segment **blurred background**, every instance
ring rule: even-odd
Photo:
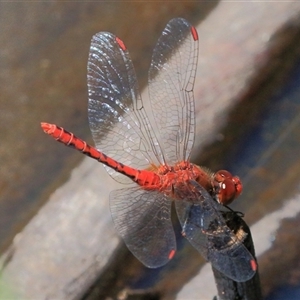
[[[70,2],[0,3],[0,129],[0,249],[3,255],[3,274],[15,290],[29,298],[68,299],[91,297],[96,286],[99,292],[94,299],[147,299],[175,299],[205,299],[199,290],[197,298],[188,294],[176,294],[184,287],[186,293],[196,288],[188,284],[204,263],[198,253],[183,241],[179,246],[178,260],[158,271],[144,269],[126,250],[113,232],[111,238],[107,231],[101,233],[114,243],[105,254],[105,264],[94,267],[100,255],[93,252],[93,259],[85,266],[79,265],[77,270],[68,272],[59,266],[61,262],[60,254],[66,250],[69,259],[76,251],[87,260],[91,249],[62,245],[64,234],[54,244],[55,226],[62,227],[55,219],[56,208],[72,201],[61,187],[67,184],[69,189],[84,189],[80,208],[92,203],[91,186],[104,179],[107,190],[113,190],[112,180],[103,173],[93,182],[92,170],[103,168],[95,162],[88,162],[79,154],[56,143],[45,135],[40,128],[40,121],[56,123],[92,144],[87,117],[86,64],[92,35],[100,31],[109,31],[122,38],[130,52],[138,77],[141,91],[146,85],[152,50],[166,23],[174,17],[184,17],[199,30],[199,66],[195,89],[197,117],[197,136],[192,161],[213,169],[225,168],[240,176],[244,183],[244,193],[233,208],[244,212],[249,226],[271,215],[259,229],[270,229],[269,235],[254,239],[258,250],[263,293],[266,299],[298,299],[300,286],[299,243],[298,225],[300,221],[299,213],[300,137],[299,127],[300,117],[300,4],[296,2],[256,3],[202,2],[137,2]],[[84,236],[93,235],[91,227],[105,218],[107,230],[114,230],[107,209],[103,218],[95,213],[96,208],[91,206],[95,223],[84,224],[84,211],[74,209],[76,217],[68,222],[69,214],[62,215],[57,212],[71,236],[75,221],[85,227]],[[55,285],[58,291],[50,284],[59,273],[69,278],[62,286]],[[37,279],[50,268],[52,272],[38,288]],[[50,266],[48,252],[56,262],[54,271]],[[43,248],[43,268],[38,258]],[[77,166],[82,172],[71,173]],[[33,244],[38,241],[41,246],[34,248]],[[38,228],[43,228],[43,232],[36,235]],[[45,205],[49,208],[40,210]],[[71,182],[75,179],[75,186]]]

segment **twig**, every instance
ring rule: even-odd
[[[259,275],[258,270],[256,273],[251,279],[245,282],[236,282],[230,279],[216,269],[212,268],[214,275],[217,288],[218,292],[218,296],[214,296],[213,300],[261,300],[262,296]],[[243,242],[245,246],[251,253],[256,260],[253,242],[250,230],[248,226],[242,218],[241,214],[233,211],[228,211],[222,213],[225,220],[229,228],[234,232],[240,232],[241,230],[245,233],[245,238]]]

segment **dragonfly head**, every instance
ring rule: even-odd
[[[243,188],[240,180],[238,176],[234,176],[229,172],[225,170],[220,170],[214,174],[214,185],[216,189],[218,202],[223,205],[227,205],[229,204],[241,194]]]

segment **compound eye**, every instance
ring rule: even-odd
[[[214,174],[215,186],[217,186],[217,195],[219,203],[223,205],[227,205],[229,204],[242,193],[242,184],[240,180],[237,176],[231,176],[233,175],[229,172],[225,170],[221,170],[217,172]]]
[[[220,188],[218,194],[218,198],[219,202],[223,205],[227,205],[231,203],[234,199],[236,194],[236,191],[234,182],[230,179],[224,179],[222,183],[220,183]]]
[[[217,182],[222,182],[227,178],[232,179],[233,177],[231,173],[225,170],[219,170],[219,171],[215,173],[214,178]]]

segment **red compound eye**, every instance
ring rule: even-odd
[[[242,193],[242,184],[239,178],[240,177],[234,176],[229,172],[225,170],[221,170],[217,172],[214,174],[215,186],[217,186],[217,193],[218,201],[223,205],[227,205],[229,204]]]

